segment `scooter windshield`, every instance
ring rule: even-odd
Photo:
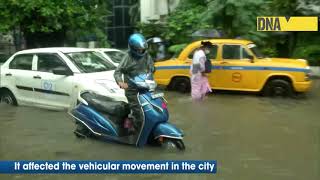
[[[153,77],[152,74],[148,73],[143,73],[145,74],[140,74],[136,76],[132,79],[130,79],[131,83],[132,83],[139,89],[147,89],[152,91],[156,88],[156,84],[154,80],[153,81]]]

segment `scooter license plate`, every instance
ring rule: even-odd
[[[151,97],[154,99],[159,98],[164,96],[164,93],[154,93],[150,95],[152,96]]]

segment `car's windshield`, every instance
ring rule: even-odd
[[[264,58],[265,57],[260,51],[255,44],[249,44],[248,47],[254,54],[256,57],[260,59],[260,58]]]
[[[66,56],[70,58],[73,63],[77,66],[81,73],[91,73],[105,71],[114,70],[116,67],[112,64],[107,61],[107,60],[100,56],[95,52],[91,51],[86,51],[82,52],[75,52],[65,53]]]
[[[116,63],[120,63],[123,58],[125,55],[125,53],[121,51],[104,51],[104,53],[110,57],[112,61]]]

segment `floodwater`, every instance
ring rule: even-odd
[[[255,95],[227,93],[218,93],[211,95],[202,104],[192,104],[188,94],[183,94],[172,92],[165,92],[169,101],[170,121],[183,129],[186,134],[185,138],[186,152],[165,152],[158,148],[148,146],[141,149],[129,146],[116,144],[90,139],[77,139],[73,134],[74,124],[65,112],[58,112],[29,107],[11,107],[4,105],[0,105],[0,160],[163,160],[217,160],[218,164],[217,175],[205,174],[201,175],[197,174],[130,175],[109,175],[105,174],[95,175],[0,175],[0,179],[28,179],[32,180],[45,179],[93,179],[109,180],[136,179],[186,179],[247,180],[303,180],[320,180],[320,80],[316,80],[314,84],[312,91],[305,96],[296,99],[266,98]]]

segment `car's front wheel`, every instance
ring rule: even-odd
[[[7,90],[2,90],[0,96],[0,103],[4,103],[10,105],[17,106],[17,104],[18,106],[17,101],[15,97],[11,91]]]
[[[267,83],[263,90],[263,95],[273,97],[281,96],[282,97],[289,97],[293,96],[293,88],[290,82],[287,81],[282,79],[273,79],[275,80],[271,80],[268,82]]]

